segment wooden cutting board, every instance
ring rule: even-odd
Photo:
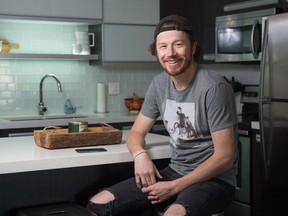
[[[19,48],[19,44],[11,44],[7,41],[9,40],[4,39],[0,39],[0,53],[7,53],[12,49],[17,49]]]

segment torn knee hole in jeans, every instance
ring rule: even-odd
[[[162,214],[163,213],[165,213],[169,208],[175,206],[173,207],[177,206],[176,207],[178,206],[183,208],[185,212],[185,215],[187,211],[184,205],[180,203],[173,203],[169,205],[163,210]]]
[[[110,202],[115,201],[116,197],[114,194],[107,190],[104,189],[102,190],[95,195],[91,197],[90,197],[89,201],[92,203],[97,204],[106,204]]]

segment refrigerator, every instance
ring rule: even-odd
[[[254,145],[252,155],[253,159],[252,178],[252,216],[265,216],[288,215],[288,13],[283,13],[263,18],[262,27],[263,32],[262,45],[262,56],[260,68],[260,86],[259,109],[260,137],[260,142]]]

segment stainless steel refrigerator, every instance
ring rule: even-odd
[[[260,82],[260,97],[259,106],[260,134],[261,140],[257,145],[253,146],[253,151],[252,155],[254,163],[252,171],[252,216],[265,216],[288,215],[288,13],[284,13],[264,18],[262,23],[263,31],[263,37]]]

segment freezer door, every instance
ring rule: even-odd
[[[261,65],[261,86],[262,98],[268,98],[284,100],[288,99],[288,93],[287,89],[288,83],[288,56],[287,52],[288,48],[288,13],[286,14],[282,14],[276,15],[269,17],[264,18],[263,23],[263,53]]]
[[[253,158],[254,168],[252,172],[253,180],[254,211],[261,211],[263,214],[252,214],[255,215],[261,215],[265,216],[276,215],[281,215],[280,211],[287,211],[288,177],[288,116],[287,112],[288,108],[288,103],[277,102],[269,103],[271,102],[261,104],[260,122],[261,136],[261,142],[254,146],[253,147]]]

